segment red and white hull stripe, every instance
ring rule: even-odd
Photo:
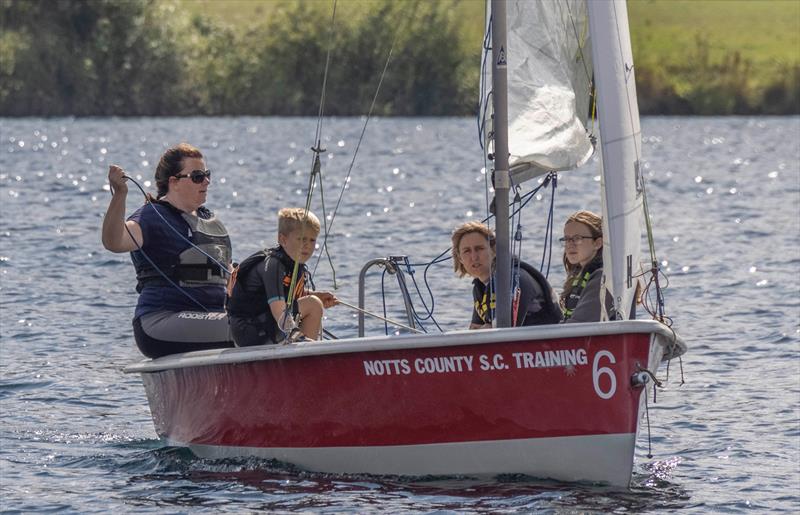
[[[258,456],[286,461],[307,469],[328,472],[419,475],[523,473],[539,477],[627,484],[630,479],[643,387],[631,385],[631,376],[643,368],[655,371],[664,354],[677,355],[686,349],[662,326],[649,320],[447,333],[443,335],[369,338],[297,345],[205,351],[163,358],[128,367],[127,371],[142,373],[157,433],[172,444],[186,446],[202,457]]]

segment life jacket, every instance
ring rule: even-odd
[[[281,280],[283,298],[288,299],[293,271],[295,263],[280,246],[259,251],[247,258],[235,268],[228,282],[226,308],[229,315],[244,317],[256,317],[269,311],[269,305],[265,285],[260,282],[256,288],[246,281],[249,274],[258,264],[265,264],[266,259],[278,259],[284,267],[286,272]],[[296,282],[293,296],[295,300],[304,294],[307,275],[307,269],[304,263],[298,266],[298,277]],[[271,316],[266,318],[271,320]]]
[[[492,315],[496,307],[496,293],[493,285],[494,277],[492,277],[488,285],[484,284],[480,279],[474,279],[473,282],[474,287],[477,291],[477,295],[474,295],[474,307],[475,311],[484,324],[491,324],[493,319]],[[491,291],[491,299],[488,293]]]
[[[219,265],[227,266],[230,261],[232,252],[230,238],[225,227],[211,211],[204,207],[197,208],[197,216],[181,211],[165,201],[156,201],[156,203],[171,210],[173,214],[179,214],[188,226],[187,239],[193,244],[178,255],[168,256],[166,265],[162,260],[157,270],[139,251],[132,252],[131,256],[136,272],[137,283],[136,290],[140,293],[145,286],[170,286],[164,275],[180,287],[194,287],[212,285],[225,285],[227,280],[224,274],[228,271]],[[180,233],[184,231],[184,227],[173,227]]]
[[[517,313],[519,296],[520,292],[516,292],[516,300],[513,304],[514,312],[512,316],[514,326],[523,326],[551,324],[558,324],[562,319],[561,311],[554,298],[550,284],[541,272],[531,265],[523,261],[518,261],[520,268],[529,274],[538,285],[543,295],[543,304],[540,310],[535,312]],[[474,301],[474,308],[480,318],[487,324],[492,322],[491,314],[496,309],[496,296],[494,290],[489,300],[489,288],[476,278],[475,284],[478,289],[479,299]],[[518,264],[515,259],[514,264]]]
[[[598,256],[593,259],[582,271],[582,272],[573,279],[569,294],[564,303],[564,319],[566,320],[570,318],[578,304],[582,293],[586,286],[592,273],[603,267],[602,254],[598,253]]]
[[[520,267],[529,274],[539,286],[543,294],[544,301],[540,310],[534,313],[529,311],[524,314],[517,314],[523,318],[516,325],[535,325],[556,324],[562,321],[563,317],[560,307],[554,296],[552,288],[544,275],[537,269],[531,265],[523,261],[519,261]]]

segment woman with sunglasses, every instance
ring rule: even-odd
[[[103,222],[102,241],[105,248],[115,253],[130,252],[136,272],[138,299],[133,321],[134,334],[137,345],[143,354],[151,358],[189,351],[233,346],[229,333],[227,316],[224,311],[225,285],[231,258],[231,244],[226,229],[211,211],[204,207],[211,178],[201,152],[190,144],[182,143],[166,150],[160,159],[155,174],[157,197],[147,194],[146,203],[125,220],[125,210],[128,178],[119,166],[111,165],[108,174],[112,197]]]
[[[564,237],[560,239],[564,246],[563,261],[567,276],[560,298],[560,302],[564,313],[565,323],[582,322],[598,322],[601,318],[600,287],[603,273],[602,269],[603,265],[602,251],[603,245],[602,220],[600,216],[590,211],[578,211],[567,219],[564,229]],[[608,320],[612,319],[613,301],[611,295],[607,293],[605,305],[609,315]]]

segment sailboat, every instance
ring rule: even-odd
[[[510,322],[510,282],[498,281],[496,329],[352,338],[299,344],[200,351],[147,360],[124,369],[142,376],[157,434],[169,445],[184,446],[203,458],[254,457],[279,460],[307,470],[331,473],[492,476],[502,474],[520,474],[565,481],[587,481],[627,487],[631,480],[636,440],[645,403],[661,364],[686,352],[685,343],[662,320],[631,320],[630,305],[636,291],[644,198],[638,161],[642,151],[625,0],[540,2],[492,0],[490,19],[493,104],[498,276],[509,273],[508,185],[543,173],[579,167],[595,150],[583,124],[589,109],[588,100],[576,97],[574,73],[559,85],[541,84],[562,73],[534,71],[529,49],[549,60],[558,58],[596,88],[599,110],[604,235],[605,288],[611,292],[618,321],[512,328]],[[555,40],[532,41],[546,26],[572,45],[566,50],[554,50]],[[545,135],[545,148],[520,144],[517,137],[539,132]],[[554,129],[541,129],[545,119],[555,120]],[[532,31],[530,23],[546,24]]]

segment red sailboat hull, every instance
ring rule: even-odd
[[[188,446],[203,457],[253,456],[280,459],[315,471],[390,474],[481,474],[522,473],[565,480],[587,480],[626,485],[629,481],[644,386],[632,383],[632,377],[646,368],[654,373],[665,352],[674,354],[660,325],[648,321],[448,333],[444,335],[344,340],[297,345],[199,352],[144,362],[127,370],[142,373],[157,433],[173,444]]]

